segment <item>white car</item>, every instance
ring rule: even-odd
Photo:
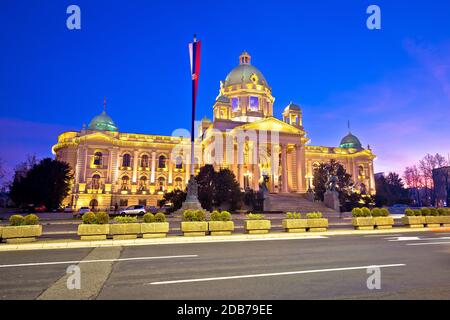
[[[119,211],[121,215],[144,215],[146,212],[145,206],[141,205],[133,205]]]
[[[74,211],[74,216],[80,216],[80,218],[83,214],[91,211],[89,207],[81,207],[76,214]]]

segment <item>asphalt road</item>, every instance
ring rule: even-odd
[[[0,252],[0,299],[200,299],[418,299],[450,299],[450,233],[431,233],[415,234],[335,236],[315,239],[164,245],[86,249],[77,249],[7,252]],[[66,270],[69,265],[81,266],[81,289],[68,290],[66,286],[67,278]],[[368,290],[367,285],[367,266],[381,266],[381,290]]]

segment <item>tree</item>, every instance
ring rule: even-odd
[[[196,178],[198,185],[198,198],[203,208],[207,210],[212,211],[214,196],[215,198],[215,173],[213,165],[206,165],[201,167],[199,173]]]
[[[408,190],[404,186],[404,182],[398,174],[391,171],[387,176],[381,175],[376,178],[376,193],[377,191],[376,202],[377,206],[390,205],[394,204],[399,203],[409,204],[410,200],[409,201]]]
[[[10,197],[17,205],[22,206],[31,204],[38,205],[44,205],[49,209],[54,209],[59,207],[64,199],[69,194],[70,188],[70,182],[73,177],[70,166],[67,163],[49,158],[45,158],[30,168],[26,166],[22,165],[17,168],[14,175],[14,179],[10,188]]]
[[[187,192],[186,191],[178,190],[178,189],[171,192],[165,193],[162,200],[160,201],[161,206],[167,203],[172,203],[172,206],[169,211],[172,212],[179,210],[182,206],[183,202],[185,201],[187,196]]]

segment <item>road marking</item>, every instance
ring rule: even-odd
[[[450,244],[450,242],[428,242],[424,243],[418,243],[408,244],[406,245],[413,246],[430,245],[437,245],[446,244]]]
[[[307,270],[287,272],[274,273],[256,274],[243,275],[233,276],[220,277],[204,278],[191,279],[179,280],[167,281],[153,282],[148,284],[153,285],[172,284],[183,283],[201,282],[212,281],[227,280],[249,278],[253,278],[266,277],[279,276],[301,274],[317,273],[328,272],[345,271],[356,270],[362,270],[375,267],[381,268],[398,267],[403,267],[407,264],[391,264],[389,265],[375,265],[367,266],[351,267],[337,268],[327,269]]]
[[[36,266],[53,265],[70,264],[68,265],[75,264],[90,263],[113,262],[134,261],[151,260],[164,259],[187,258],[198,257],[198,255],[179,255],[177,256],[164,256],[142,257],[130,258],[110,259],[88,260],[65,261],[51,262],[32,263],[16,264],[4,265],[0,265],[0,268],[21,267]]]
[[[417,240],[426,241],[442,240],[446,240],[450,239],[450,237],[439,237],[429,238],[411,237],[400,237],[396,240],[388,240],[392,242],[401,241],[419,241]]]
[[[379,234],[377,235],[367,235],[363,236],[366,238],[377,237],[386,237],[386,234]],[[389,237],[390,238],[384,238],[387,239],[391,239],[395,238],[400,237],[403,235],[401,234],[394,234]]]

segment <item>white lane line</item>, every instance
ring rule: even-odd
[[[135,261],[144,260],[170,259],[183,258],[187,258],[198,257],[198,255],[179,255],[177,256],[164,256],[142,257],[130,258],[110,259],[88,260],[61,261],[53,262],[29,263],[20,264],[0,265],[0,269],[1,268],[22,267],[52,265],[71,264],[91,263],[110,262]]]
[[[212,281],[227,280],[249,278],[267,277],[288,275],[303,274],[313,273],[332,272],[340,271],[361,270],[376,267],[380,268],[399,267],[403,267],[407,265],[403,264],[391,264],[389,265],[375,265],[367,266],[351,267],[337,268],[327,269],[307,270],[287,272],[274,273],[256,274],[243,275],[233,276],[220,277],[204,278],[191,279],[179,280],[168,281],[152,282],[147,284],[154,285],[171,284],[184,283],[201,282]]]
[[[446,244],[450,244],[450,242],[428,242],[424,243],[414,243],[408,244],[406,245],[413,246],[430,245],[437,245]]]
[[[426,241],[443,240],[449,240],[450,238],[450,237],[439,237],[429,238],[411,237],[401,237],[396,240],[388,240],[392,242],[399,241],[418,241],[418,240],[422,241]]]

